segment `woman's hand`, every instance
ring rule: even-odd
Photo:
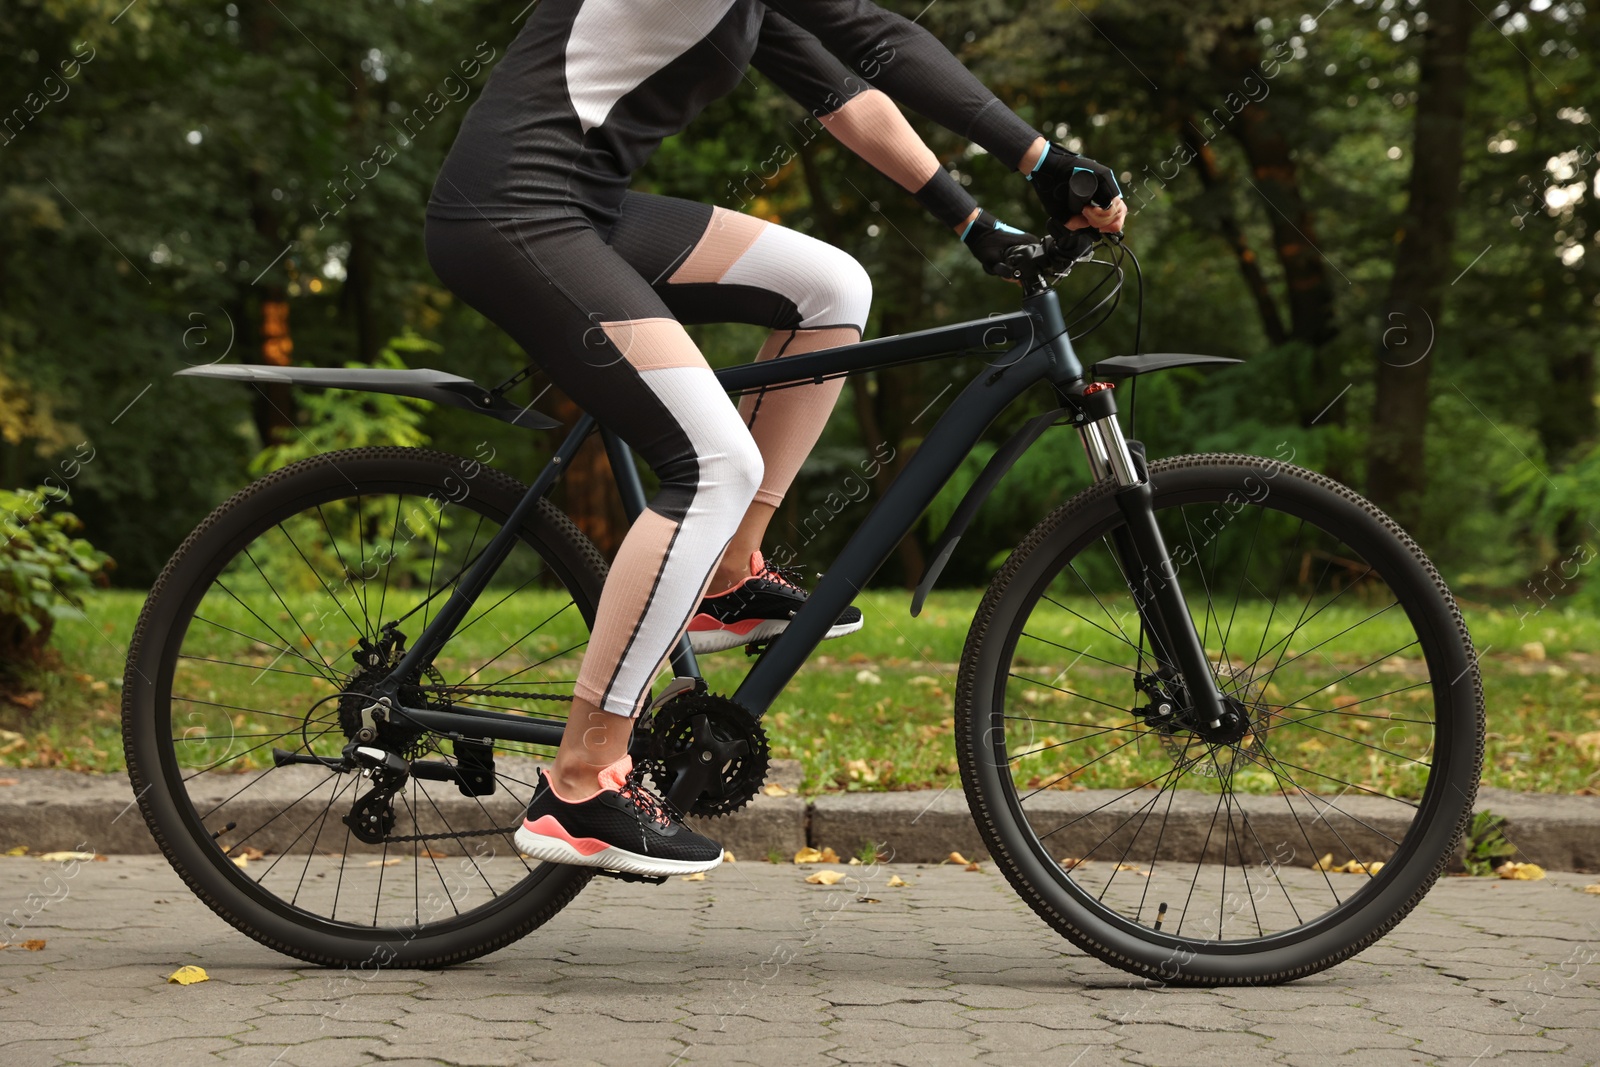
[[[1120,233],[1127,214],[1127,208],[1124,200],[1119,196],[1112,201],[1111,207],[1103,208],[1093,205],[1086,206],[1081,213],[1066,220],[1065,228],[1069,230],[1092,228],[1105,233]]]
[[[1128,211],[1116,180],[1109,167],[1041,139],[1023,158],[1020,167],[1051,219],[1069,230],[1091,228],[1108,233],[1120,232]]]
[[[1011,250],[1021,245],[1038,243],[1040,238],[1007,225],[988,212],[979,209],[968,221],[961,235],[963,241],[988,274],[1015,280],[1016,272],[1006,259]]]

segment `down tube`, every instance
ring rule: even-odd
[[[1052,359],[1049,343],[1042,343],[1004,369],[987,372],[973,380],[942,415],[904,469],[865,518],[789,625],[756,661],[733,697],[757,716],[763,715],[819,642],[840,613],[859,593],[918,519],[996,417],[1021,394],[1046,376]]]

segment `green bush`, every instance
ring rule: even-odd
[[[0,534],[5,538],[0,550],[0,664],[35,662],[48,644],[56,617],[81,608],[81,594],[111,570],[111,559],[80,537],[74,536],[83,526],[76,516],[57,507],[71,502],[66,491],[58,487],[39,486],[31,490],[0,490]]]

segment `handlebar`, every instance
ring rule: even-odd
[[[1070,271],[1076,263],[1088,257],[1105,242],[1120,242],[1121,234],[1104,234],[1091,228],[1068,230],[1052,222],[1046,235],[1040,242],[1015,246],[1005,257],[1026,293],[1031,294],[1047,288],[1058,278]]]

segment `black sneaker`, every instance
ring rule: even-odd
[[[723,862],[722,846],[688,829],[661,799],[644,787],[630,757],[626,756],[600,773],[600,790],[581,801],[568,801],[556,795],[547,776],[541,772],[522,827],[514,835],[515,846],[521,853],[534,859],[653,876],[696,873],[710,870]]]
[[[759,551],[751,553],[750,576],[729,589],[703,599],[687,628],[691,646],[696,653],[708,653],[769,640],[783,631],[794,614],[805,603],[808,594],[792,582],[781,570],[768,564]],[[860,630],[863,625],[863,615],[855,606],[847,606],[823,638],[832,639]]]

